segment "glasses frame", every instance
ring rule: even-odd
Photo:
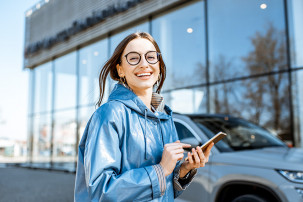
[[[124,56],[129,65],[130,65],[134,66],[139,64],[141,61],[141,55],[143,55],[137,52],[131,51],[133,52],[130,52],[125,55]],[[144,56],[145,60],[150,64],[157,64],[155,63],[159,62],[161,53],[160,53],[156,51],[149,51],[145,53]],[[139,59],[137,63],[136,64],[132,64],[128,61],[127,56],[132,53],[137,53],[139,55]],[[153,63],[149,62],[146,57],[148,53],[149,53],[152,52],[156,52],[157,54],[157,61]]]

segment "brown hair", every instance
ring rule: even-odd
[[[113,54],[110,59],[106,62],[101,71],[99,75],[99,88],[100,92],[98,101],[96,104],[98,107],[101,106],[102,101],[104,94],[106,82],[106,79],[109,73],[112,79],[118,81],[120,80],[116,67],[117,64],[120,64],[121,58],[121,56],[125,48],[128,44],[131,41],[138,38],[141,38],[149,40],[154,46],[155,47],[157,52],[161,53],[158,45],[151,35],[145,32],[137,32],[129,35],[122,40],[116,48]],[[162,87],[166,76],[166,67],[161,55],[160,56],[159,60],[160,74],[159,78],[160,76],[159,84],[156,90],[157,93],[160,93]]]

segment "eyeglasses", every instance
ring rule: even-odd
[[[129,52],[129,53],[125,55],[126,59],[127,62],[131,65],[136,65],[140,63],[141,59],[141,55],[139,53],[135,52]],[[146,60],[149,64],[155,64],[159,61],[159,57],[161,53],[159,53],[155,51],[150,51],[146,53],[145,52],[144,56]]]

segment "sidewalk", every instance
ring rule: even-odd
[[[15,202],[35,202],[39,201],[48,202],[73,202],[73,195],[75,175],[74,173],[63,172],[57,171],[39,170],[17,167],[0,167],[0,202],[8,202],[6,201]]]

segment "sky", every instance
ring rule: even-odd
[[[0,68],[0,138],[6,137],[6,138],[14,140],[27,140],[27,127],[28,101],[29,71],[23,69],[23,58],[25,23],[25,11],[26,11],[40,1],[36,0],[10,0],[8,1],[2,1],[0,5],[0,24],[1,28],[0,35],[0,59],[1,63]]]

